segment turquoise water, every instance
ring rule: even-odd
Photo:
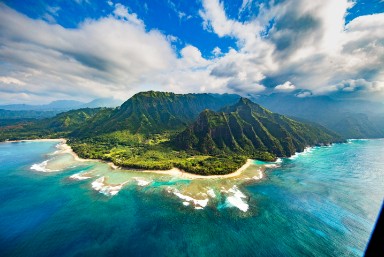
[[[214,256],[362,256],[384,197],[384,140],[355,140],[345,144],[338,144],[331,147],[314,148],[291,159],[284,159],[277,168],[267,169],[263,179],[238,187],[246,196],[249,209],[245,212],[237,208],[225,208],[225,195],[217,203],[198,210],[182,204],[179,198],[172,196],[163,190],[156,190],[161,186],[170,187],[177,183],[189,184],[189,180],[156,181],[144,187],[127,182],[115,196],[102,194],[92,188],[93,179],[75,180],[68,178],[74,174],[94,169],[102,170],[108,167],[104,164],[91,162],[83,163],[72,163],[60,171],[46,172],[32,170],[31,166],[53,158],[48,154],[57,151],[55,142],[0,143],[0,256]],[[219,181],[193,183],[212,183],[217,188]],[[121,175],[121,171],[114,171],[115,177]]]

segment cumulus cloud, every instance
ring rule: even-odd
[[[146,30],[144,22],[140,20],[124,6],[116,3],[113,13],[106,17],[97,20],[89,19],[72,29],[68,29],[56,24],[51,24],[45,21],[31,19],[11,9],[4,4],[0,4],[0,43],[1,47],[0,56],[0,76],[17,78],[18,83],[8,84],[9,79],[0,80],[1,102],[10,99],[14,102],[47,102],[58,99],[66,99],[89,100],[93,98],[113,96],[124,100],[139,91],[150,90],[167,90],[180,93],[191,92],[214,92],[223,93],[228,92],[227,85],[228,80],[209,75],[216,60],[208,60],[203,58],[199,49],[191,45],[186,45],[180,52],[179,59],[170,42],[178,39],[155,30]]]
[[[296,97],[300,98],[304,98],[307,97],[312,96],[312,93],[308,91],[304,91],[302,92],[301,92],[297,94],[296,93]]]
[[[212,54],[216,57],[220,56],[222,53],[221,49],[219,47],[215,47],[212,51]]]
[[[164,72],[172,68],[177,60],[175,53],[164,35],[158,31],[154,30],[146,31],[142,23],[135,20],[136,16],[128,15],[126,9],[118,11],[115,15],[96,20],[87,20],[74,29],[67,29],[55,24],[49,24],[40,20],[34,20],[18,13],[4,5],[0,3],[0,37],[1,49],[0,53],[1,67],[0,76],[6,76],[10,74],[26,83],[22,92],[28,91],[36,100],[45,99],[48,93],[52,98],[88,98],[103,96],[117,96],[121,98],[126,98],[139,90],[141,85],[146,83],[151,74]],[[120,7],[116,6],[115,12]]]
[[[202,57],[202,55],[199,49],[191,45],[187,45],[181,50],[181,54],[184,60],[185,64],[190,66],[193,67],[198,67],[202,66],[210,64],[209,63],[209,61],[208,61]]]
[[[272,2],[269,7],[260,4],[259,16],[245,22],[229,19],[226,14],[223,3],[218,0],[203,0],[203,9],[200,13],[203,20],[202,26],[207,30],[215,33],[220,37],[232,37],[237,39],[238,50],[220,58],[213,69],[212,75],[221,77],[225,74],[258,73],[266,78],[258,83],[270,88],[279,85],[276,89],[299,89],[308,90],[316,94],[328,94],[342,89],[335,85],[345,80],[351,79],[355,80],[364,79],[375,85],[379,84],[384,81],[383,69],[384,65],[384,13],[357,17],[345,26],[345,17],[352,4],[349,0],[336,1],[330,0],[316,1],[310,4],[303,0],[296,0],[277,2]],[[377,86],[378,92],[377,98],[384,96],[384,91]],[[244,81],[243,87],[245,91],[250,90],[248,81]],[[243,1],[242,10],[248,5],[250,1]],[[234,65],[227,64],[232,60],[236,63],[236,69],[232,69]],[[296,86],[288,86],[285,81],[289,81]],[[227,72],[220,71],[228,67]],[[238,91],[242,88],[238,82]]]
[[[294,85],[289,81],[287,81],[283,84],[281,84],[275,87],[275,90],[278,91],[286,91],[284,92],[292,91],[296,89],[295,85]]]
[[[144,21],[122,4],[107,1],[115,10],[104,18],[86,20],[75,28],[69,29],[43,19],[31,19],[0,3],[0,100],[5,97],[17,100],[44,101],[69,98],[83,100],[103,96],[114,96],[124,99],[139,91],[146,90],[170,90],[181,93],[188,92],[208,92],[250,94],[276,91],[299,92],[296,97],[307,97],[312,95],[340,93],[379,99],[384,96],[384,32],[384,13],[357,17],[345,25],[345,16],[352,3],[347,0],[328,0],[309,2],[304,0],[274,1],[267,5],[259,4],[257,15],[243,22],[227,16],[223,3],[218,0],[202,0],[202,7],[199,13],[202,20],[202,28],[223,38],[230,37],[236,40],[236,49],[230,49],[224,54],[219,47],[213,49],[211,58],[204,58],[197,47],[188,44],[178,52],[171,44],[179,39],[154,29],[150,30],[146,28]],[[246,10],[254,1],[244,0],[239,12]],[[55,10],[49,13],[54,16]]]

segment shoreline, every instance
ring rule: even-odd
[[[71,154],[75,161],[84,162],[96,161],[99,162],[107,164],[113,169],[115,170],[118,169],[123,169],[112,162],[107,162],[103,160],[99,159],[84,159],[78,156],[66,142],[68,141],[65,138],[64,140],[60,142],[62,143],[60,147],[61,153],[66,153]]]
[[[203,175],[195,174],[184,171],[178,168],[173,168],[169,170],[138,170],[139,172],[148,173],[153,173],[167,175],[175,176],[183,178],[192,179],[215,179],[230,178],[240,176],[244,170],[245,170],[252,165],[253,160],[251,159],[247,159],[247,161],[245,164],[235,171],[231,173],[223,175],[206,175],[208,176]]]
[[[108,162],[98,159],[84,159],[79,157],[66,142],[66,139],[56,140],[62,142],[62,153],[67,153],[71,154],[76,161],[85,162],[92,161],[96,161],[108,164],[113,170],[119,169],[123,171],[131,171],[147,173],[151,173],[165,175],[174,176],[182,178],[191,179],[215,179],[230,178],[239,176],[245,170],[252,165],[253,159],[247,159],[247,162],[237,170],[231,173],[223,175],[207,175],[207,176],[190,173],[175,167],[169,170],[152,170],[136,169],[121,167],[116,165],[112,162]]]
[[[147,173],[152,173],[164,175],[175,176],[188,179],[214,179],[231,178],[236,177],[241,175],[243,171],[250,167],[254,161],[251,159],[247,159],[246,163],[234,172],[228,174],[222,175],[202,175],[190,173],[175,167],[169,170],[154,170],[134,169],[126,168],[115,165],[113,162],[108,162],[98,159],[84,159],[79,157],[72,149],[67,143],[67,139],[63,138],[58,139],[36,139],[22,140],[4,141],[9,143],[24,142],[60,142],[61,144],[59,149],[61,153],[66,153],[71,154],[75,161],[84,162],[95,161],[105,163],[109,165],[114,170],[118,169],[126,171],[133,171]]]
[[[2,143],[10,143],[27,142],[62,142],[66,143],[67,140],[64,138],[60,138],[56,139],[30,139],[14,140],[9,140],[1,142]]]

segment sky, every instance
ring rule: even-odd
[[[114,97],[123,101],[137,92],[151,90],[170,91],[178,93],[235,93],[246,96],[280,93],[290,94],[301,98],[327,95],[337,99],[354,99],[376,101],[384,101],[384,0],[359,1],[337,0],[230,0],[129,0],[125,1],[103,0],[0,0],[0,104],[19,103],[40,104],[62,99],[86,101],[102,97]]]

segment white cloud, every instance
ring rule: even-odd
[[[197,68],[201,66],[204,66],[210,64],[208,63],[210,62],[203,58],[199,49],[191,45],[188,45],[181,50],[181,54],[184,60],[185,64]]]
[[[169,42],[176,42],[180,40],[179,38],[173,35],[167,35],[166,37]]]
[[[140,26],[144,26],[144,24],[142,20],[138,19],[137,15],[134,13],[129,13],[129,11],[127,7],[119,3],[117,3],[116,5],[115,3],[115,8],[113,12],[116,17],[119,18],[125,19],[135,25]]]
[[[281,84],[275,87],[275,90],[278,91],[286,91],[286,92],[295,90],[296,89],[295,85],[294,85],[289,81],[287,81],[283,84]]]
[[[10,75],[26,83],[19,93],[27,93],[31,95],[31,100],[46,101],[47,95],[59,99],[68,98],[87,99],[103,96],[116,96],[120,98],[126,98],[143,88],[152,75],[166,71],[174,67],[177,60],[175,53],[164,35],[158,31],[154,30],[146,31],[141,24],[124,19],[119,19],[115,17],[108,17],[97,20],[87,20],[74,29],[66,29],[58,25],[50,24],[40,20],[33,20],[12,10],[0,3],[0,42],[1,46],[0,57],[0,76],[6,77]]]
[[[23,85],[26,85],[26,83],[18,79],[11,77],[0,77],[0,83],[9,84]]]
[[[239,10],[239,13],[241,13],[245,11],[246,9],[250,7],[250,6],[253,2],[253,0],[243,0],[242,4]]]
[[[180,52],[179,58],[171,43],[179,39],[156,30],[147,30],[144,23],[124,5],[109,3],[114,7],[113,14],[97,20],[89,19],[72,29],[67,29],[55,24],[28,18],[0,3],[0,76],[14,78],[25,84],[9,83],[0,80],[0,102],[5,96],[32,101],[46,101],[54,99],[76,98],[80,100],[103,96],[114,96],[124,99],[139,91],[146,90],[169,90],[177,92],[199,92],[238,93],[244,95],[262,92],[302,90],[298,97],[339,92],[346,94],[359,94],[365,98],[384,97],[384,32],[384,13],[358,17],[346,25],[344,19],[351,4],[348,0],[330,0],[316,1],[310,4],[304,0],[283,1],[276,4],[273,0],[269,8],[260,4],[258,16],[244,22],[228,18],[222,3],[217,0],[203,0],[200,12],[203,27],[221,37],[230,37],[236,40],[238,47],[223,54],[219,46],[212,51],[213,58],[205,59],[198,48],[187,44]],[[243,0],[243,7],[247,8],[253,1]]]
[[[312,96],[312,93],[308,91],[306,91],[296,94],[296,97],[301,98],[309,97]]]
[[[380,92],[384,90],[384,82],[382,81],[367,81],[364,79],[355,79],[357,80],[351,79],[347,79],[349,80],[344,80],[334,86],[338,89],[346,92],[350,92],[363,91],[363,93],[373,93]]]
[[[216,57],[222,54],[222,52],[220,48],[219,47],[215,47],[212,51],[212,54]]]
[[[238,50],[221,57],[215,61],[216,66],[212,75],[225,73],[222,71],[218,72],[220,67],[232,67],[225,74],[259,73],[266,77],[268,81],[258,81],[259,84],[267,83],[270,88],[277,84],[283,85],[289,80],[294,86],[279,86],[275,89],[299,89],[308,90],[315,94],[327,94],[341,89],[334,85],[346,79],[358,79],[362,78],[376,85],[384,81],[384,35],[383,31],[384,23],[384,13],[357,17],[345,26],[345,19],[348,9],[352,6],[352,2],[345,0],[336,1],[330,0],[316,1],[310,4],[304,0],[294,0],[277,3],[271,2],[271,7],[259,5],[259,16],[244,22],[229,19],[225,12],[223,3],[217,0],[203,0],[203,10],[199,11],[203,20],[202,27],[222,37],[228,36],[237,39]],[[250,90],[248,81],[244,81],[243,87],[245,91]],[[384,97],[384,91],[377,87],[379,96]],[[243,8],[249,5],[249,1],[244,0]],[[272,21],[272,25],[267,34],[265,29],[269,26]],[[233,70],[234,65],[230,65],[231,61],[235,63],[237,69]],[[237,89],[241,90],[240,82]]]

